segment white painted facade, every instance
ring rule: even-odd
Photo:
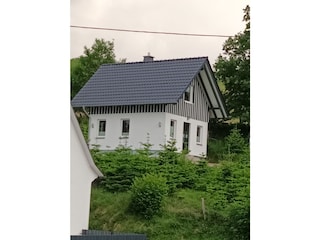
[[[156,112],[152,113],[148,113],[131,113],[109,114],[90,114],[89,125],[89,145],[92,149],[95,145],[98,145],[100,150],[113,150],[121,144],[132,148],[133,149],[138,149],[142,147],[141,143],[146,143],[147,139],[152,145],[151,150],[161,150],[161,145],[165,144],[170,138],[170,126],[171,120],[175,120],[175,132],[176,146],[180,152],[183,148],[183,130],[184,122],[190,123],[189,136],[189,155],[198,156],[206,155],[207,151],[207,141],[208,123],[201,121],[165,112]],[[122,119],[130,120],[129,132],[129,136],[122,136]],[[105,136],[98,136],[99,126],[99,120],[106,121]],[[197,142],[197,129],[198,125],[201,128],[200,141]]]
[[[177,121],[176,132],[176,146],[178,149],[178,151],[182,151],[183,147],[183,126],[185,122],[190,123],[189,136],[189,155],[201,157],[199,156],[206,156],[207,154],[207,142],[208,124],[209,123],[189,118],[181,116],[168,113],[165,113],[166,117],[166,122],[165,124],[166,128],[165,130],[166,140],[170,140],[170,122],[171,120],[175,120]],[[197,126],[203,127],[202,128],[202,130],[200,138],[200,142],[197,142]]]
[[[70,205],[71,212],[70,221],[70,235],[80,235],[83,229],[88,229],[89,217],[90,205],[91,187],[92,181],[102,174],[97,168],[94,164],[87,146],[84,139],[81,131],[77,121],[72,110],[71,111],[71,123],[70,127],[71,151],[71,170]]]

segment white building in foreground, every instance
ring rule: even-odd
[[[70,217],[70,235],[81,235],[82,230],[88,229],[89,217],[90,205],[91,187],[92,181],[98,177],[103,175],[95,165],[92,159],[86,143],[83,136],[79,126],[76,118],[72,109],[71,110],[70,138],[71,140],[71,180],[70,191],[71,189],[70,198],[71,199],[70,206],[71,210]]]

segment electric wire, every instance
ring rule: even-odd
[[[113,31],[126,32],[141,33],[156,34],[175,35],[183,36],[202,37],[220,37],[224,38],[233,37],[228,35],[210,34],[205,34],[187,33],[170,32],[156,31],[139,30],[125,29],[112,28],[100,27],[82,26],[74,25],[70,25],[71,28],[78,28],[85,29],[100,30]]]

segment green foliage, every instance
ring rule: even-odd
[[[141,156],[146,156],[148,157],[152,155],[151,151],[151,147],[154,145],[149,142],[149,139],[150,137],[148,132],[147,137],[147,142],[145,143],[141,143],[142,147],[143,148],[139,149],[136,150],[138,154],[143,155]]]
[[[95,39],[95,41],[91,48],[84,47],[84,55],[80,56],[80,58],[75,59],[71,59],[71,98],[73,98],[97,70],[102,64],[107,63],[115,63],[114,45],[114,41],[106,41],[103,39]]]
[[[176,141],[172,139],[162,146],[163,148],[159,153],[159,158],[157,159],[158,163],[158,167],[157,172],[160,172],[167,180],[167,184],[169,187],[169,193],[171,194],[178,188],[192,188],[195,182],[196,176],[197,178],[196,171],[194,164],[190,161],[186,159],[186,153],[178,153],[175,145]]]
[[[107,192],[101,188],[93,187],[91,193],[90,210],[89,229],[103,230],[116,232],[121,230],[121,226],[120,222],[128,218],[128,214],[126,212],[127,207],[129,206],[130,200],[130,195],[125,192],[117,193],[113,193]]]
[[[180,155],[177,151],[176,144],[176,140],[172,139],[169,139],[166,144],[162,145],[161,144],[162,149],[159,153],[159,158],[160,164],[171,163],[176,163]]]
[[[224,160],[232,160],[232,159],[237,156],[234,154],[242,153],[248,148],[248,144],[245,138],[241,135],[240,130],[241,129],[239,129],[235,128],[231,129],[230,134],[224,138],[225,139],[219,140],[214,139],[208,141],[208,158],[209,162],[213,162],[215,163],[220,162]]]
[[[88,136],[88,126],[89,120],[87,116],[82,116],[78,118],[80,128],[83,134],[84,138],[86,141],[87,143],[89,139]]]
[[[208,185],[207,191],[212,195],[210,204],[211,208],[211,220],[213,224],[219,224],[221,227],[220,231],[224,235],[226,239],[249,239],[250,235],[250,182],[249,153],[246,149],[243,153],[237,155],[233,162],[227,161],[222,162],[220,166],[215,171],[215,177],[211,179],[212,183]]]
[[[224,156],[226,152],[225,141],[223,140],[218,140],[214,139],[208,141],[208,161],[210,162],[217,163],[223,160]]]
[[[117,148],[115,152],[96,152],[93,156],[97,166],[102,172],[104,176],[100,181],[100,185],[104,187],[107,191],[114,192],[120,192],[129,190],[135,178],[143,175],[149,172],[152,172],[155,167],[155,159],[144,155],[138,154],[133,153],[131,149],[123,146]]]
[[[229,135],[225,138],[227,148],[229,154],[232,153],[242,153],[248,145],[245,140],[242,136],[239,129],[235,128],[233,129],[232,129]]]
[[[250,240],[250,208],[249,187],[246,195],[240,196],[243,198],[238,197],[238,201],[233,202],[227,206],[226,210],[226,216],[224,225],[226,236],[227,234],[228,239]]]
[[[223,55],[220,54],[214,65],[217,79],[223,83],[225,87],[223,93],[229,113],[232,117],[239,117],[241,122],[250,122],[250,8],[248,5],[244,10],[245,14],[243,20],[247,23],[244,31],[235,35],[235,36],[227,39],[223,46]]]
[[[235,146],[242,146],[240,153],[225,154],[220,162],[212,167],[204,159],[196,164],[185,158],[185,154],[177,153],[174,140],[163,146],[163,150],[156,156],[150,155],[150,143],[142,144],[142,150],[134,153],[129,147],[121,146],[114,152],[101,152],[97,149],[91,150],[98,167],[106,177],[101,182],[99,186],[108,192],[104,193],[118,203],[113,204],[108,201],[115,208],[96,205],[94,212],[95,218],[99,218],[102,223],[93,218],[91,225],[97,229],[147,233],[149,239],[209,239],[248,239],[250,227],[250,153],[247,145],[235,144]],[[230,135],[228,142],[242,143],[238,130],[234,130]],[[201,198],[204,198],[206,219],[204,218],[201,206]],[[133,214],[129,214],[123,209],[130,209]],[[119,198],[124,194],[124,200]],[[105,215],[109,216],[109,220],[106,219]],[[133,196],[139,200],[133,200]],[[119,200],[124,204],[118,204]],[[132,196],[128,197],[129,191]]]
[[[139,178],[135,178],[134,182],[131,189],[132,196],[131,198],[131,202],[129,207],[130,211],[142,216],[146,219],[150,219],[161,210],[162,205],[164,196],[167,194],[168,188],[166,184],[166,178],[159,175],[153,174],[148,174]]]

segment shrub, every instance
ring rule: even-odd
[[[161,149],[163,150],[159,151],[159,158],[160,164],[171,163],[176,163],[178,160],[181,154],[177,152],[176,144],[176,140],[172,139],[169,139],[166,144],[162,145],[159,145],[163,148]]]
[[[153,157],[150,157],[146,155],[138,154],[133,153],[131,149],[122,147],[118,147],[115,151],[111,152],[92,151],[93,157],[98,168],[100,169],[104,176],[100,181],[99,185],[109,192],[121,192],[126,191],[130,189],[135,177],[140,177],[147,173],[154,171],[156,162]]]
[[[232,153],[242,153],[247,146],[248,145],[245,140],[242,136],[239,129],[235,128],[233,129],[232,129],[230,134],[225,138],[227,149],[229,154]]]
[[[159,175],[153,174],[147,174],[139,178],[135,178],[134,182],[131,189],[131,200],[129,208],[130,211],[147,219],[151,218],[161,210],[163,199],[168,192],[168,188],[166,184],[166,178]]]
[[[228,205],[226,209],[226,216],[224,226],[226,231],[227,239],[231,239],[248,240],[250,239],[250,196],[249,198],[250,193],[249,186],[248,188],[243,189],[242,193],[236,198],[234,202]]]

